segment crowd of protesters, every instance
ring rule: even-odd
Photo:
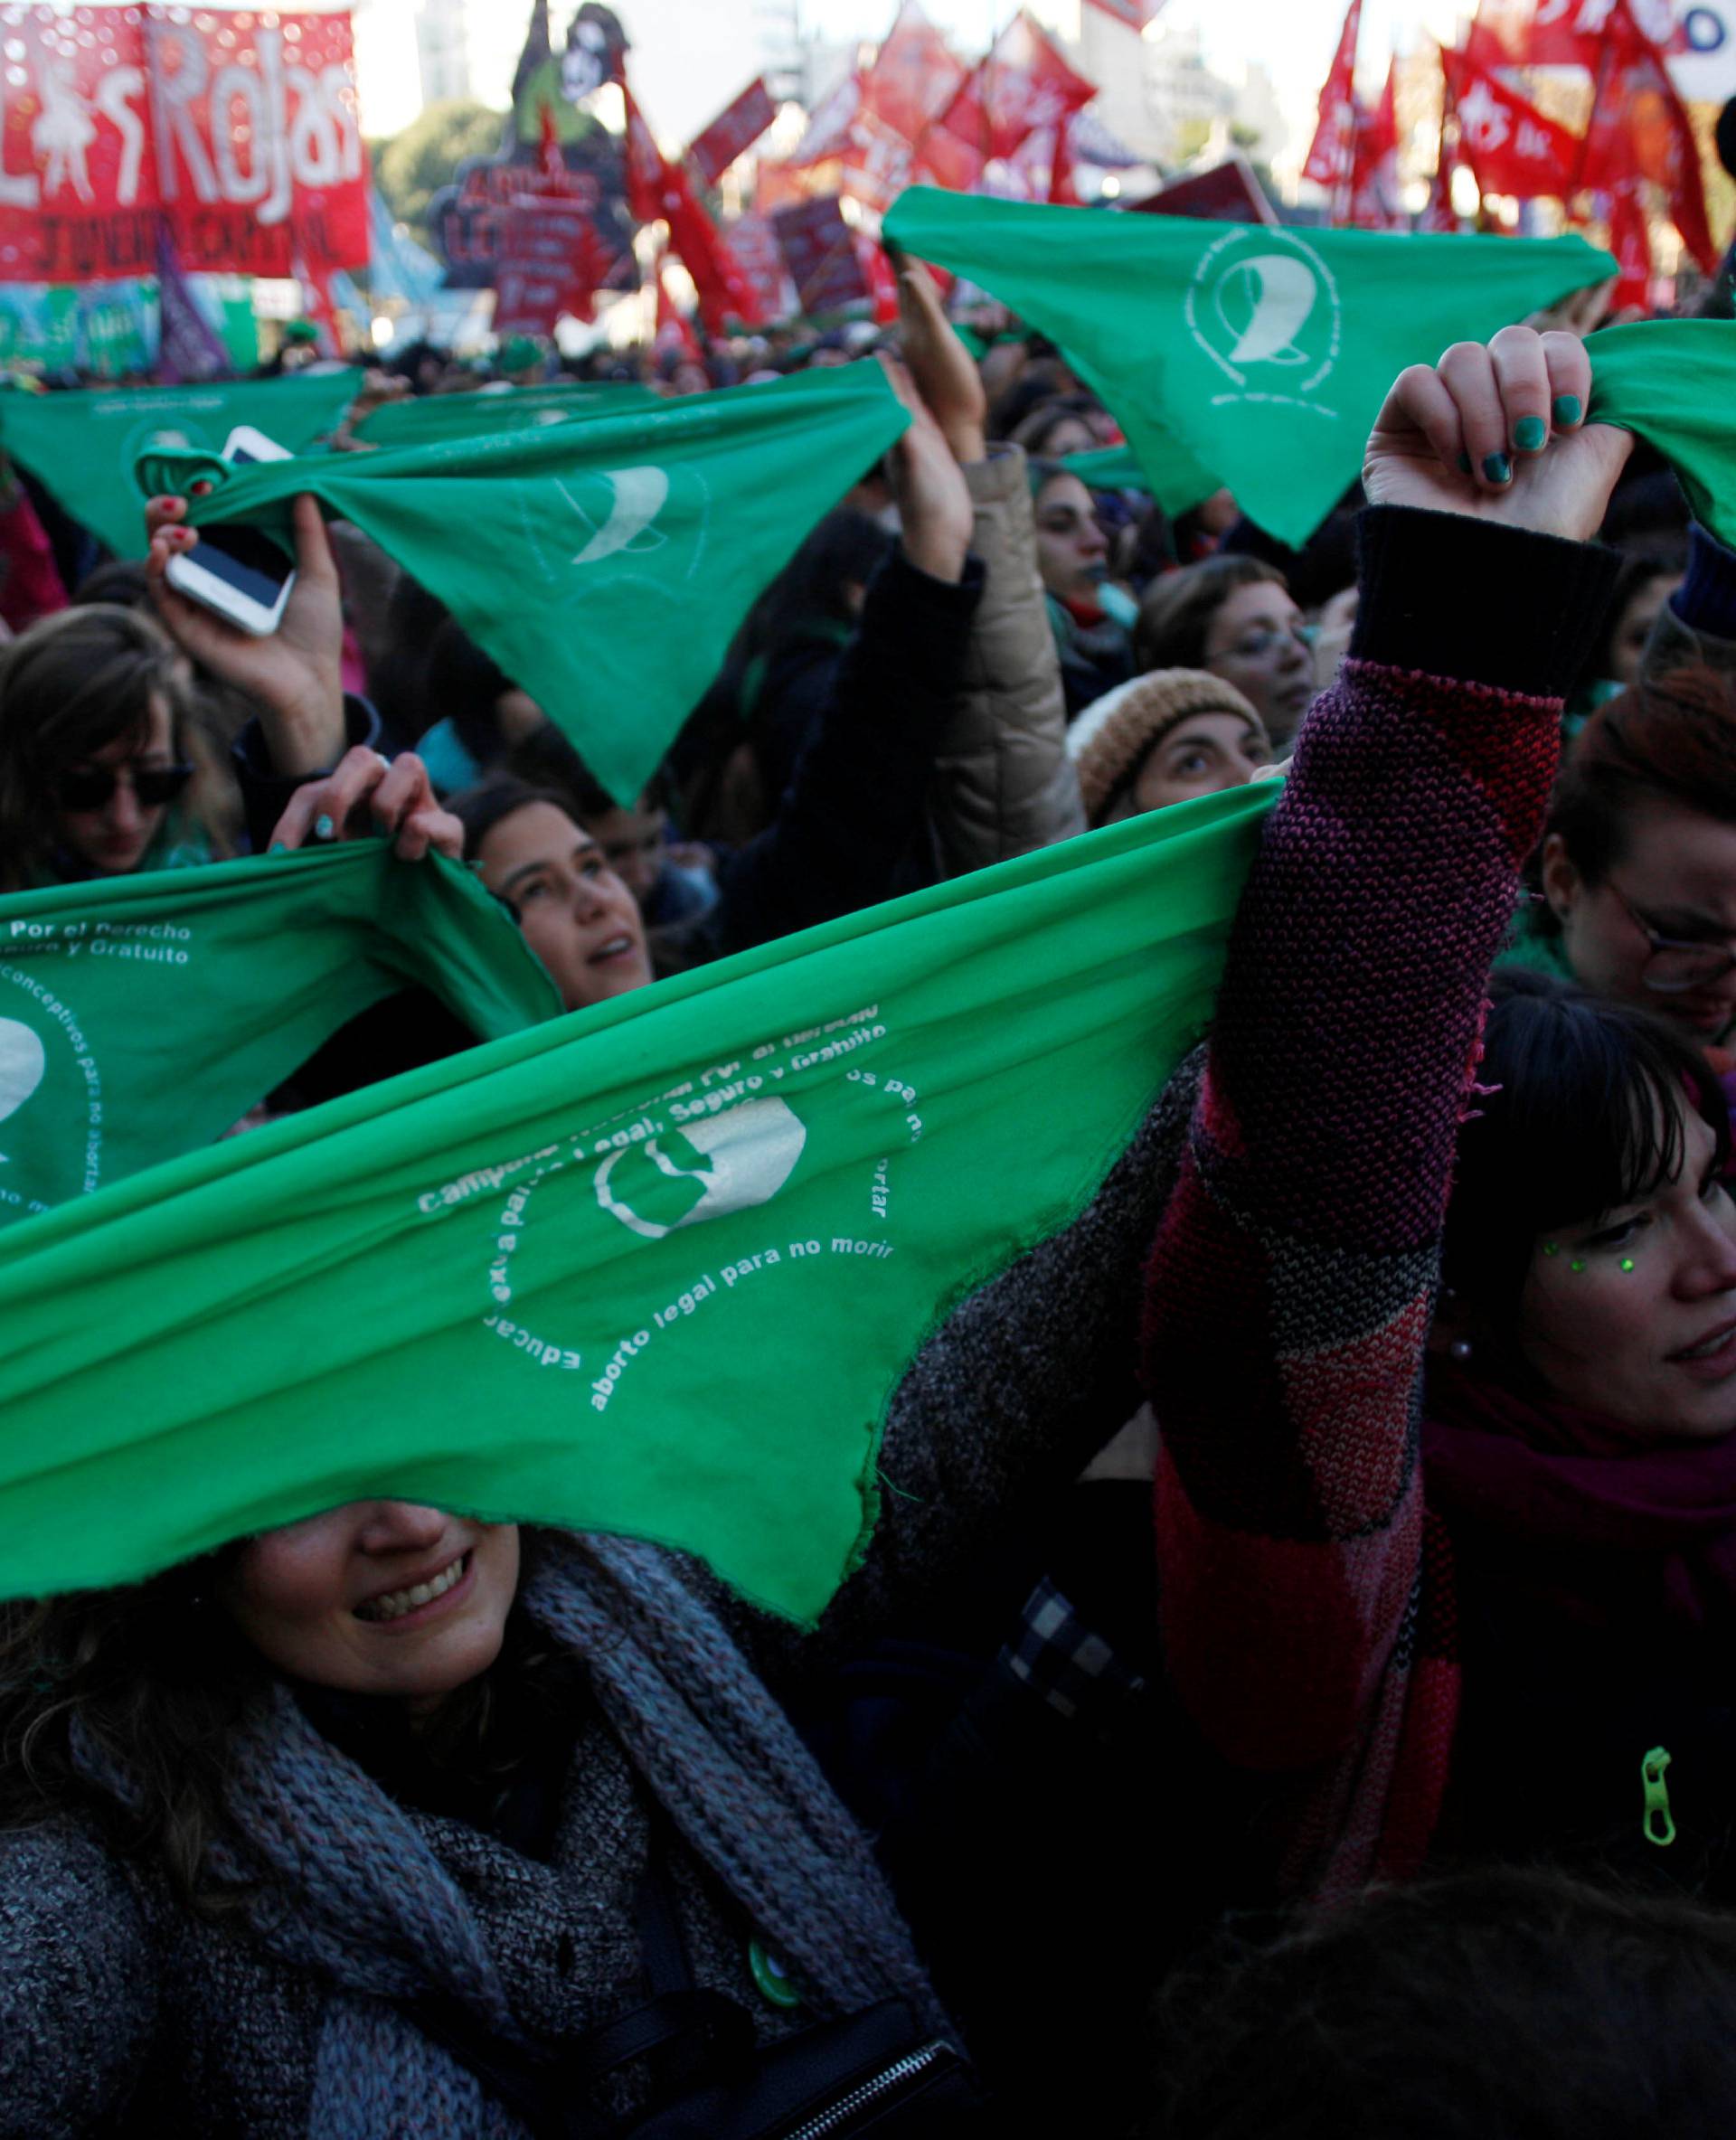
[[[1281,552],[1220,492],[1172,520],[1138,488],[1094,489],[1065,462],[1119,435],[1060,352],[996,312],[950,321],[925,269],[899,261],[900,327],[757,340],[668,362],[609,353],[565,370],[683,394],[838,362],[887,361],[912,421],[764,590],[661,769],[627,805],[604,789],[553,720],[384,554],[298,501],[296,583],[278,631],[253,639],[172,589],[165,568],[198,545],[181,497],[151,501],[146,562],[107,560],[31,478],[0,494],[0,893],[360,837],[473,863],[572,1010],[1096,828],[1275,776],[1286,781],[1242,898],[1213,1023],[1082,1216],[941,1321],[892,1401],[874,1541],[813,1633],[797,1636],[666,1551],[381,1500],[342,1506],[120,1589],[0,1606],[0,2134],[378,2136],[1018,2132],[1186,2136],[1729,2134],[1736,2120],[1736,564],[1628,435],[1589,421],[1597,338],[1519,324],[1399,377],[1370,438],[1361,486],[1302,551]],[[294,1110],[469,1042],[410,998],[356,1022],[259,1112]],[[545,382],[556,360],[518,345],[484,372],[420,343],[368,380],[366,401]],[[1512,440],[1499,476],[1459,472],[1467,443]]]

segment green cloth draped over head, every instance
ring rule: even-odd
[[[567,734],[598,780],[625,806],[635,802],[715,673],[741,619],[818,520],[906,429],[909,416],[878,364],[855,364],[762,385],[631,407],[626,412],[375,453],[331,454],[233,470],[188,511],[193,525],[240,520],[281,529],[295,494],[311,492],[331,515],[352,522],[446,605],[463,628]]]
[[[196,868],[154,871],[23,892],[0,900],[0,1227],[217,1140],[352,1017],[407,985],[429,987],[481,1039],[495,1039],[560,1014],[559,995],[504,910],[463,867],[434,856],[415,864],[396,861],[384,842],[371,841]]]
[[[358,1498],[401,1496],[486,1517],[628,1532],[699,1553],[745,1595],[804,1621],[823,1610],[872,1527],[880,1428],[906,1367],[946,1310],[1083,1210],[1210,1013],[1238,896],[1278,786],[1263,783],[1138,818],[858,913],[391,1080],[146,1173],[0,1234],[0,1594],[24,1595],[133,1579],[235,1537]]]
[[[1675,468],[1694,514],[1722,544],[1736,548],[1736,321],[1673,319],[1611,327],[1590,336],[1586,347],[1593,367],[1590,419],[1631,430],[1655,447]]]
[[[424,445],[572,419],[614,413],[660,401],[648,388],[630,382],[574,382],[557,385],[444,393],[383,403],[368,413],[355,427],[354,437],[373,447],[392,448]]]
[[[1367,436],[1389,387],[1408,363],[1434,362],[1453,340],[1484,338],[1562,297],[1616,273],[1615,261],[1578,237],[1543,240],[1285,230],[1161,216],[1024,204],[916,187],[902,195],[886,218],[885,236],[906,251],[970,278],[1052,338],[1115,415],[1167,512],[1180,511],[1222,484],[1249,517],[1278,539],[1299,548],[1358,476]],[[1179,449],[1211,483],[1187,495],[1162,473]]]
[[[161,447],[220,455],[234,426],[250,425],[295,454],[303,454],[340,424],[363,380],[357,369],[252,382],[39,394],[19,391],[0,393],[0,448],[42,482],[63,510],[122,559],[146,555],[145,493],[136,478],[139,457]]]

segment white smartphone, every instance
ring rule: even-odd
[[[190,555],[173,557],[165,572],[168,585],[252,636],[269,636],[278,627],[297,575],[278,543],[259,530],[240,525],[202,527],[198,545]],[[236,465],[292,457],[288,450],[253,427],[241,424],[231,430],[222,457]]]

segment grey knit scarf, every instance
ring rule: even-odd
[[[939,2032],[950,2032],[866,1842],[722,1625],[660,1550],[619,1539],[552,1538],[523,1599],[533,1620],[585,1660],[600,1706],[656,1801],[766,1939],[794,1966],[816,2012],[843,2014],[900,1994]],[[333,1983],[320,2040],[309,2135],[327,2140],[518,2140],[522,2128],[485,2098],[473,2076],[398,2012],[394,2003],[431,1993],[458,1999],[473,2018],[510,2044],[520,2040],[498,1972],[461,1890],[407,1814],[358,1766],[319,1734],[283,1688],[237,1743],[230,1804],[242,1852],[213,1854],[218,1872],[242,1872],[246,1852],[270,1868],[278,1886],[256,1928],[273,1952]],[[127,1779],[106,1774],[98,1779],[127,1796]]]

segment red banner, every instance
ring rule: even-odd
[[[493,326],[497,335],[512,333],[552,335],[558,318],[567,315],[587,323],[594,319],[593,294],[607,279],[612,261],[590,212],[578,202],[531,195],[514,198],[500,225],[501,244]]]
[[[869,298],[850,230],[844,221],[835,195],[778,211],[772,219],[779,248],[797,292],[798,311],[810,317],[836,311]]]
[[[1635,185],[1620,187],[1611,197],[1609,222],[1609,245],[1618,262],[1619,273],[1611,307],[1616,314],[1633,312],[1644,316],[1648,314],[1652,262],[1649,234],[1645,212]]]
[[[787,316],[794,308],[794,300],[776,234],[769,216],[754,213],[742,215],[725,228],[724,236],[739,269],[752,288],[762,317],[769,322]]]
[[[370,253],[367,172],[355,96],[350,17],[346,14],[218,14],[191,15],[180,8],[150,10],[146,25],[158,193],[182,259],[189,270],[286,275],[296,254],[326,268],[365,266]]]
[[[1237,153],[1219,165],[1176,181],[1128,206],[1139,212],[1181,215],[1218,221],[1259,222],[1276,227],[1278,218],[1250,165]]]
[[[777,110],[762,77],[753,82],[693,140],[686,155],[706,184],[711,185],[773,124]]]
[[[1472,170],[1481,192],[1526,199],[1543,197],[1564,198],[1576,189],[1580,141],[1478,64],[1461,59],[1452,62],[1460,156]]]
[[[0,13],[6,61],[0,141],[0,280],[94,281],[153,272],[159,211],[184,269],[288,276],[297,256],[327,269],[364,265],[369,256],[367,169],[356,110],[349,15],[227,14],[187,17],[184,10],[93,7],[61,13],[41,5]]]

